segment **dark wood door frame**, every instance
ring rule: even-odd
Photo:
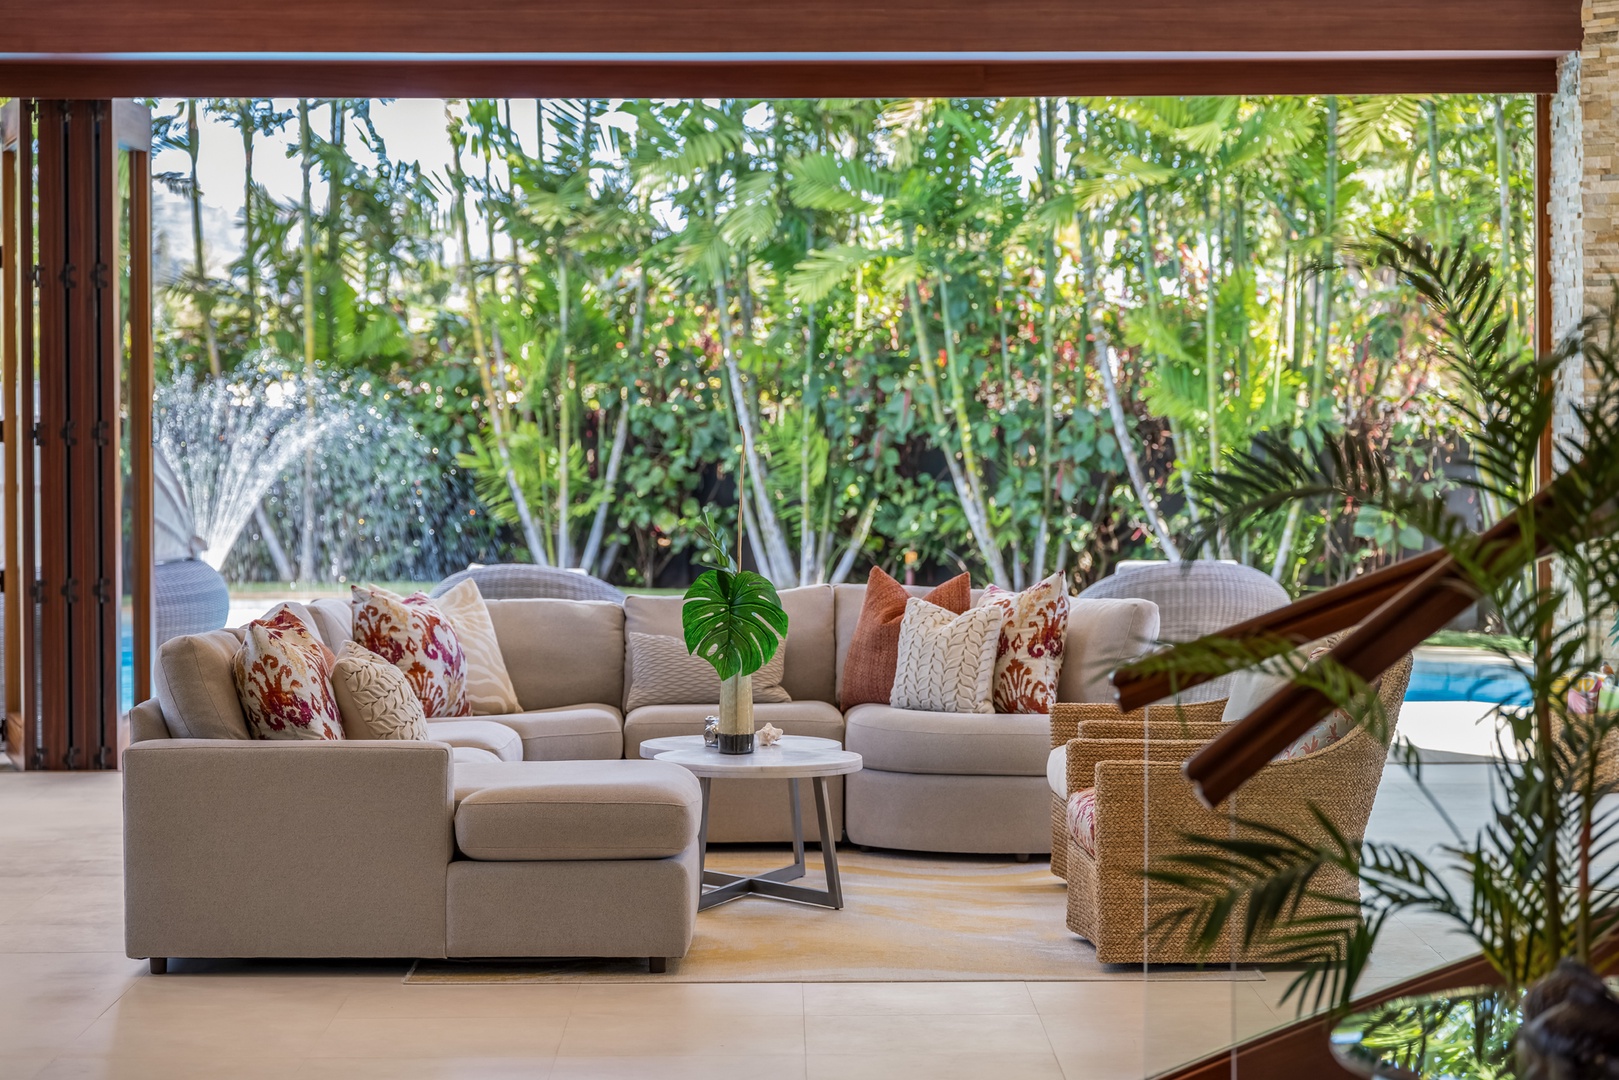
[[[24,99],[7,105],[0,130],[6,165],[6,403],[7,493],[14,511],[8,518],[7,636],[8,746],[26,768],[114,769],[118,767],[122,515],[120,446],[124,335],[120,299],[122,204],[117,190],[120,153],[150,154],[150,116],[144,108],[108,99]],[[132,359],[150,369],[149,267],[132,272]],[[132,413],[144,412],[146,448],[131,448],[137,490],[150,487],[150,391]],[[150,564],[150,499],[137,499],[135,552]],[[150,569],[136,575],[137,610],[150,614]],[[150,225],[144,190],[133,190],[136,226]],[[131,251],[149,262],[150,243],[132,234]],[[140,162],[131,178],[149,176]]]

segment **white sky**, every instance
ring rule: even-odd
[[[230,123],[205,115],[199,116],[200,140],[198,175],[205,205],[223,210],[232,223],[229,234],[232,251],[211,250],[225,238],[210,235],[209,261],[220,267],[239,253],[241,240],[240,219],[245,168],[239,132]],[[451,154],[443,100],[404,99],[372,103],[370,117],[392,160],[417,163],[425,174],[445,174]],[[254,177],[276,200],[298,199],[302,186],[297,156],[298,128],[296,117],[280,133],[256,138],[254,160]],[[535,144],[535,103],[531,100],[512,101],[512,125],[531,154]],[[170,149],[154,156],[153,171],[186,173],[190,166],[185,153]],[[311,128],[322,136],[330,132],[330,110],[324,103],[311,110]],[[346,143],[357,160],[371,163],[354,124],[350,121]],[[317,168],[313,175],[312,198],[317,207],[325,205],[326,191]],[[159,101],[156,116],[172,115],[180,103],[173,98]],[[469,205],[474,239],[484,234],[475,203]],[[295,111],[296,99],[275,100],[278,111]]]

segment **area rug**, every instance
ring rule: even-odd
[[[1099,965],[1092,947],[1065,929],[1066,889],[1044,863],[970,857],[937,857],[849,850],[839,851],[845,906],[838,911],[750,895],[699,913],[690,953],[656,978],[666,981],[705,982],[1028,981],[1255,980],[1261,977],[1254,969],[1135,968]],[[404,978],[407,983],[524,983],[647,980],[645,960],[589,960],[547,961],[419,961]],[[780,865],[779,849],[735,849],[710,852],[709,868],[734,873],[760,872]],[[825,886],[817,855],[812,847],[804,886]]]

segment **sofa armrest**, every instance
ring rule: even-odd
[[[1193,740],[1162,740],[1145,742],[1139,736],[1128,739],[1075,739],[1067,744],[1067,790],[1072,793],[1098,784],[1099,768],[1103,763],[1142,770],[1148,762],[1170,763],[1178,776],[1180,766],[1200,749],[1204,743]]]
[[[362,956],[442,956],[444,951],[446,870],[453,853],[452,751],[445,744],[408,742],[278,742],[171,739],[135,743],[123,755],[126,949],[133,957]]]

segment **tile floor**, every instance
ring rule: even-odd
[[[595,1078],[843,1080],[923,1078],[1125,1080],[1155,1073],[1292,1018],[1292,1006],[1279,1003],[1287,978],[1233,982],[1140,981],[1068,983],[668,984],[440,986],[402,984],[404,965],[389,963],[180,963],[159,979],[122,954],[119,777],[115,774],[21,774],[0,770],[0,1079],[9,1080],[84,1078],[405,1080]],[[1431,921],[1406,919],[1386,933],[1368,981],[1394,981],[1464,954],[1464,945]],[[1423,847],[1446,838],[1440,818],[1399,771],[1391,767],[1378,801],[1371,831]],[[1464,824],[1482,819],[1488,780],[1483,765],[1430,767],[1426,777],[1453,817]]]

